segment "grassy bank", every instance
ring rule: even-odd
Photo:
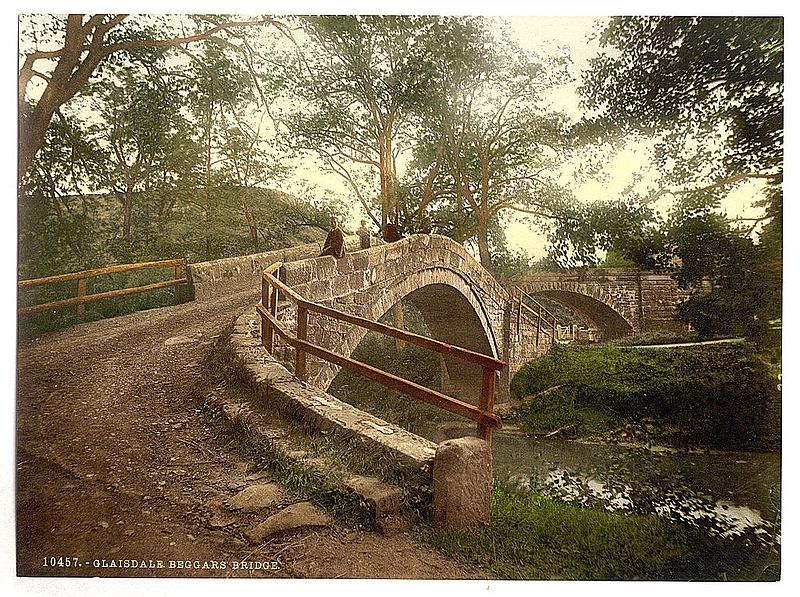
[[[700,531],[668,522],[657,516],[623,515],[569,505],[545,498],[535,493],[520,494],[496,484],[492,504],[493,520],[489,529],[479,532],[429,530],[425,538],[430,544],[452,556],[480,567],[491,574],[507,579],[572,579],[589,580],[612,579],[681,580],[773,580],[779,576],[778,556],[767,549],[710,537]]]
[[[522,368],[512,380],[512,396],[523,401],[511,415],[525,431],[536,434],[547,434],[559,430],[578,437],[611,435],[622,430],[622,439],[642,439],[679,445],[692,444],[722,449],[777,450],[780,442],[780,394],[777,377],[778,365],[746,344],[661,349],[641,349],[618,347],[559,347]]]

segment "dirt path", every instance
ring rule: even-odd
[[[17,573],[22,576],[106,576],[392,578],[475,578],[479,575],[418,544],[405,534],[391,537],[339,527],[303,531],[255,546],[246,541],[242,532],[265,517],[266,513],[232,513],[221,502],[249,485],[267,478],[236,451],[230,437],[203,413],[201,398],[212,383],[201,374],[201,361],[225,327],[258,300],[253,292],[202,303],[190,303],[87,324],[20,343],[18,348],[17,409]]]

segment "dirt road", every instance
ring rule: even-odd
[[[257,303],[256,293],[244,293],[201,303],[190,303],[82,325],[19,343],[18,351],[16,488],[17,496],[17,574],[27,576],[419,578],[475,578],[481,576],[400,534],[392,537],[336,526],[298,532],[254,546],[246,541],[244,531],[260,521],[266,512],[231,512],[222,502],[251,484],[269,479],[267,474],[254,468],[236,449],[229,435],[202,411],[202,398],[214,383],[203,375],[201,361],[234,317]]]

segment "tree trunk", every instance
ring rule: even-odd
[[[489,271],[493,271],[491,256],[488,241],[488,217],[482,213],[478,213],[478,222],[477,235],[480,261],[482,266]]]

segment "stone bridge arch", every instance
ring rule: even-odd
[[[543,296],[558,302],[594,323],[602,330],[604,339],[610,339],[632,334],[635,329],[636,322],[635,315],[613,298],[606,290],[599,287],[571,282],[550,284],[545,288],[531,291],[532,296]]]
[[[676,315],[677,306],[690,295],[687,291],[679,289],[675,281],[666,273],[642,271],[636,268],[584,268],[555,272],[542,272],[515,279],[512,283],[533,296],[544,296],[558,302],[596,324],[606,340],[638,332],[653,331],[683,331],[686,327],[678,321]]]
[[[347,254],[344,258],[323,257],[288,263],[282,269],[284,281],[307,300],[375,321],[385,314],[399,301],[408,300],[416,306],[435,339],[508,361],[507,322],[509,295],[497,281],[458,244],[448,238],[435,235],[416,235],[397,242]],[[308,340],[348,357],[366,334],[366,330],[311,313],[307,330]],[[476,365],[445,357],[443,361],[452,392],[461,399],[477,404],[481,385],[481,369]],[[309,356],[307,366],[308,381],[321,389],[327,389],[339,370],[337,366]],[[496,400],[501,401],[508,396],[508,368],[500,374]],[[287,309],[286,318],[292,319],[293,309]],[[434,352],[432,358],[440,358]]]

